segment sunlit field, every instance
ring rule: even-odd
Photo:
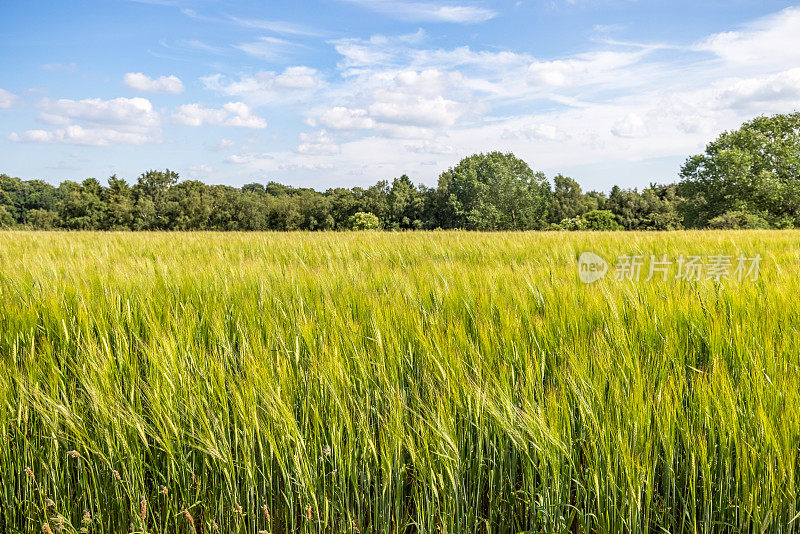
[[[161,233],[0,233],[0,532],[241,532],[478,533],[799,532],[800,521],[800,233],[789,231],[642,233]],[[649,256],[733,256],[729,279],[676,279],[676,268],[647,282]],[[578,278],[578,257],[589,250],[611,263],[607,277],[588,285]],[[617,280],[614,263],[624,254],[647,257],[640,280]],[[734,274],[738,255],[763,256],[757,278]]]

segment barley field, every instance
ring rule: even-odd
[[[800,532],[800,233],[788,231],[644,233],[62,233],[0,232],[0,532],[461,533]],[[687,280],[672,273],[617,281],[613,264],[620,255],[763,256],[757,277]],[[588,285],[578,278],[578,257],[589,250],[611,262],[607,277]]]

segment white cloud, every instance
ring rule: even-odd
[[[45,99],[37,105],[41,112],[39,116],[40,120],[49,124],[60,125],[66,125],[75,121],[92,124],[105,125],[111,125],[123,129],[139,131],[148,130],[159,125],[160,117],[149,100],[141,97],[129,98],[120,98],[105,100],[95,98],[79,100],[62,99],[56,100]]]
[[[344,59],[342,65],[346,67],[358,67],[375,65],[379,64],[388,65],[393,59],[393,55],[391,51],[385,49],[381,46],[372,46],[376,43],[364,42],[358,39],[349,39],[340,39],[333,42],[335,49]]]
[[[315,69],[303,66],[287,67],[282,73],[270,71],[261,71],[251,75],[243,75],[237,80],[232,80],[221,74],[216,74],[201,78],[206,88],[227,96],[236,96],[254,104],[271,104],[302,101],[323,85],[318,72]]]
[[[246,164],[252,162],[254,158],[248,154],[240,155],[234,154],[225,158],[224,162],[233,164],[240,165]]]
[[[187,104],[179,106],[173,114],[173,118],[177,123],[188,126],[201,126],[205,124],[220,126],[239,127],[258,129],[267,128],[267,122],[262,118],[255,116],[249,106],[241,102],[230,102],[223,105],[222,109],[207,108],[199,104]]]
[[[529,81],[533,85],[555,88],[566,87],[599,82],[609,80],[609,74],[614,82],[619,83],[618,77],[622,70],[636,63],[645,57],[648,50],[634,52],[602,51],[581,54],[571,58],[549,61],[534,61],[528,68],[530,75]]]
[[[232,147],[236,145],[235,141],[228,139],[222,139],[217,143],[207,147],[207,149],[214,152],[218,152]]]
[[[524,125],[512,130],[506,130],[503,134],[503,139],[523,139],[531,141],[549,142],[569,140],[569,135],[561,129],[552,124],[540,123],[533,123]]]
[[[559,170],[565,165],[610,165],[621,162],[683,157],[694,152],[717,133],[761,113],[790,112],[800,108],[800,70],[785,68],[800,61],[800,10],[787,10],[747,26],[732,36],[712,37],[691,48],[667,44],[633,44],[604,40],[588,51],[559,58],[536,58],[512,51],[486,51],[463,47],[451,49],[423,48],[424,41],[405,42],[399,38],[376,35],[366,39],[343,39],[331,42],[342,57],[339,67],[343,80],[326,88],[327,99],[309,114],[310,122],[334,130],[351,130],[340,141],[336,167],[340,176],[363,171],[365,153],[382,170],[391,165],[432,179],[431,168],[408,154],[426,154],[441,168],[474,151],[511,150],[536,165]],[[776,60],[731,52],[737,46],[755,47],[780,57]],[[405,155],[396,151],[396,137],[407,139]],[[799,43],[796,48],[782,52],[778,43]]]
[[[800,108],[800,68],[795,68],[786,71],[765,77],[744,79],[730,82],[720,93],[718,97],[719,103],[727,107],[756,112],[767,109],[773,110],[776,106],[794,110]]]
[[[76,71],[77,67],[76,63],[72,62],[67,64],[57,63],[53,63],[43,64],[41,67],[42,70],[53,71],[63,71],[72,73]]]
[[[127,86],[140,91],[160,93],[179,94],[184,92],[184,85],[180,79],[174,75],[166,76],[161,76],[154,79],[140,72],[131,72],[124,75],[124,82]]]
[[[336,130],[360,130],[371,129],[375,127],[375,121],[369,117],[367,111],[363,109],[350,109],[342,106],[338,106],[322,113],[318,119],[319,123],[328,128]]]
[[[628,138],[641,137],[645,135],[647,131],[644,119],[635,113],[629,113],[613,125],[611,131],[612,134],[618,137]]]
[[[148,134],[132,132],[122,132],[117,130],[104,128],[84,128],[78,125],[72,125],[65,128],[50,131],[42,130],[29,130],[19,134],[13,132],[9,137],[10,141],[19,142],[44,143],[61,143],[92,146],[127,145],[137,145],[152,142],[152,138]]]
[[[173,114],[173,119],[178,123],[183,125],[199,127],[205,123],[217,125],[223,124],[229,114],[223,109],[210,109],[196,103],[194,104],[187,104],[179,106]]]
[[[268,20],[262,19],[252,19],[229,16],[230,19],[243,27],[250,28],[259,29],[281,34],[294,35],[309,37],[317,37],[321,36],[320,32],[300,25],[283,21]]]
[[[234,47],[253,57],[270,61],[280,61],[284,59],[297,49],[301,47],[299,44],[279,38],[270,36],[260,36],[256,41],[238,44]]]
[[[0,109],[9,108],[17,101],[17,97],[13,94],[6,90],[0,89]]]
[[[480,7],[468,5],[446,4],[430,2],[409,2],[397,0],[345,0],[357,4],[374,11],[390,15],[403,20],[417,22],[431,22],[464,23],[469,24],[483,22],[493,19],[498,15],[495,11]]]
[[[300,134],[300,144],[296,149],[298,153],[316,155],[329,155],[338,154],[340,150],[339,146],[335,143],[332,137],[324,130],[320,130],[316,132]]]
[[[730,31],[708,36],[692,45],[627,43],[600,36],[578,53],[552,57],[536,57],[520,49],[481,48],[477,45],[440,48],[421,30],[409,34],[328,40],[339,60],[329,73],[306,66],[234,75],[214,74],[201,79],[205,87],[231,103],[207,107],[189,103],[174,110],[174,122],[192,125],[205,124],[263,128],[262,109],[276,109],[276,115],[296,115],[310,126],[296,142],[277,131],[270,138],[208,145],[208,150],[238,149],[225,160],[243,174],[288,172],[284,177],[302,181],[304,174],[327,168],[323,178],[351,183],[354,175],[368,182],[405,172],[430,183],[438,172],[471,152],[493,150],[513,151],[536,167],[558,172],[570,166],[593,170],[651,158],[680,160],[720,133],[758,114],[800,110],[800,8],[790,8]],[[55,125],[53,131],[33,130],[12,135],[18,141],[102,143],[134,143],[160,139],[159,113],[130,99],[110,101],[93,100],[40,104],[40,120]],[[347,0],[407,20],[474,22],[492,14],[480,13],[482,3],[460,0],[405,2],[390,0]],[[297,43],[275,37],[243,38],[239,48],[257,58],[283,58],[305,46],[305,31],[277,21],[233,22],[275,34],[300,36]],[[273,152],[254,153],[256,143],[277,147]]]
[[[213,172],[213,167],[205,164],[200,164],[198,165],[189,166],[187,170],[189,175],[196,178],[199,177],[203,177],[208,174]]]
[[[425,127],[445,127],[453,125],[461,113],[458,103],[439,96],[432,98],[416,97],[384,91],[378,92],[378,98],[369,107],[369,115],[379,121],[396,124]]]
[[[774,14],[756,20],[736,30],[714,34],[703,40],[696,46],[697,50],[711,52],[728,63],[758,69],[779,67],[784,68],[800,61],[800,7],[790,7]]]
[[[275,77],[275,86],[279,88],[288,89],[312,89],[318,85],[317,70],[303,66],[287,67],[283,73]]]
[[[61,127],[54,130],[31,129],[19,134],[15,132],[11,134],[10,139],[19,142],[60,143],[99,146],[161,142],[160,117],[149,100],[142,98],[120,98],[106,100],[96,99],[73,100],[67,99],[52,100],[46,99],[36,105],[40,111],[39,120],[45,123]]]
[[[457,150],[454,146],[438,141],[425,140],[420,142],[405,145],[406,150],[418,154],[438,154],[449,155],[456,154]]]
[[[334,169],[335,165],[332,163],[295,163],[291,164],[282,164],[278,166],[279,170],[293,171],[302,170],[317,172],[318,171],[328,171]]]

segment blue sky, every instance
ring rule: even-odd
[[[274,180],[301,187],[363,186],[406,173],[415,181],[434,186],[439,173],[472,152],[510,150],[550,176],[558,172],[571,175],[587,188],[606,190],[614,184],[632,187],[675,180],[682,161],[720,133],[758,115],[800,109],[800,5],[784,1],[584,0],[455,1],[343,0],[246,2],[198,0],[121,0],[50,2],[34,1],[0,3],[3,32],[0,56],[0,173],[55,182],[116,174],[132,182],[144,169],[169,167],[187,178],[234,185]]]

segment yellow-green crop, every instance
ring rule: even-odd
[[[0,241],[0,532],[358,532],[362,533],[677,532],[799,532],[800,523],[800,233],[786,232],[565,233],[208,233],[174,234],[5,232]],[[620,255],[762,255],[759,280],[615,281],[612,274],[589,286],[578,281],[577,260],[587,250],[612,261]]]

